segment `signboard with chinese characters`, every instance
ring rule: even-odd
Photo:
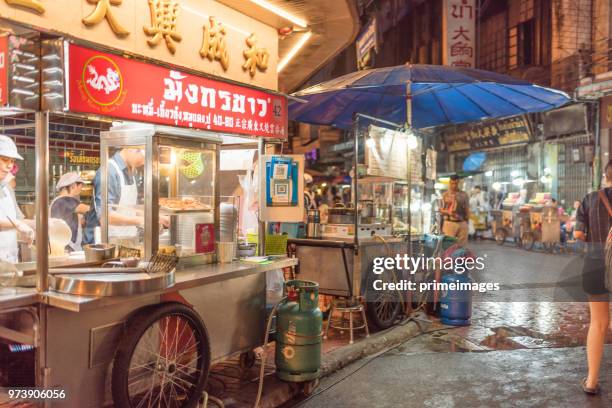
[[[475,0],[444,0],[444,9],[443,24],[444,28],[443,43],[443,64],[453,66],[471,68],[475,68],[476,37],[475,23],[477,10]]]
[[[218,81],[139,61],[70,44],[68,51],[69,92],[67,109],[74,112],[89,113],[143,122],[265,137],[287,138],[287,102],[285,97],[241,86]]]
[[[268,89],[277,90],[278,34],[274,28],[213,0],[8,0],[0,0],[0,17],[78,39],[82,39],[146,58],[160,61]]]
[[[472,150],[476,150],[529,142],[531,139],[531,133],[527,122],[522,116],[513,118],[478,124],[458,126],[457,128],[447,130],[443,132],[443,141],[447,151],[451,153],[456,152]]]

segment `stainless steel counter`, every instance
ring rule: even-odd
[[[35,288],[26,288],[0,287],[0,310],[4,309],[8,309],[26,306],[38,303],[39,299],[40,299]]]
[[[42,298],[45,303],[51,306],[71,311],[78,312],[134,300],[135,298],[162,294],[201,286],[273,270],[297,265],[297,259],[291,258],[279,258],[268,264],[259,264],[240,261],[224,264],[211,264],[192,267],[176,272],[174,285],[161,291],[132,296],[120,297],[97,297],[72,295],[55,292],[49,292],[42,294]]]

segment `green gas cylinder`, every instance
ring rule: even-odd
[[[314,282],[297,280],[292,280],[285,283],[287,299],[277,308],[275,362],[278,376],[282,381],[297,382],[304,382],[319,378],[321,362],[322,318],[322,314],[318,306],[318,284]]]

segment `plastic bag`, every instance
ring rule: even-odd
[[[277,303],[282,299],[283,295],[284,285],[285,281],[284,276],[282,269],[277,269],[266,272],[266,303],[269,305],[273,305]]]

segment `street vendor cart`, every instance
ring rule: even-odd
[[[380,275],[373,272],[374,258],[414,255],[411,244],[419,240],[419,235],[411,233],[410,212],[407,207],[401,222],[397,218],[397,208],[406,203],[415,203],[416,198],[410,199],[411,184],[418,185],[421,178],[420,167],[412,168],[411,164],[420,158],[420,143],[412,133],[403,133],[398,126],[362,115],[358,115],[353,131],[354,153],[353,169],[357,169],[353,177],[352,192],[353,202],[346,207],[330,209],[328,224],[322,226],[322,239],[289,239],[290,254],[300,261],[295,273],[299,278],[318,282],[322,294],[345,298],[349,304],[364,303],[369,324],[380,329],[388,328],[395,323],[403,310],[406,300],[401,292],[393,290],[375,290],[373,281],[397,282],[403,278],[402,270],[387,270]],[[400,196],[395,186],[398,181],[405,183],[407,196]],[[378,127],[380,123],[392,129]],[[403,229],[401,235],[396,229]]]
[[[57,406],[82,408],[107,406],[128,407],[152,405],[194,407],[203,394],[211,363],[239,353],[248,353],[264,342],[266,322],[266,272],[296,266],[297,260],[282,256],[268,259],[265,263],[237,261],[234,242],[223,242],[220,202],[220,154],[226,140],[235,145],[236,138],[228,138],[233,130],[211,131],[222,122],[202,124],[207,119],[200,113],[183,112],[179,115],[162,102],[153,121],[146,101],[129,100],[129,113],[85,102],[91,95],[82,88],[89,83],[76,81],[57,91],[61,98],[58,106],[47,105],[52,113],[20,109],[2,109],[3,117],[13,117],[20,133],[35,133],[35,162],[26,164],[36,169],[36,262],[19,262],[0,278],[0,344],[8,346],[0,358],[9,360],[7,367],[20,367],[21,377],[0,370],[0,378],[6,386],[38,386],[62,391]],[[103,120],[109,130],[101,132],[99,202],[100,224],[94,249],[109,253],[97,261],[80,252],[52,257],[40,248],[49,248],[49,118]],[[58,56],[44,61],[58,64],[47,72],[58,72],[86,78],[92,60],[121,70],[131,63],[138,66],[122,79],[124,88],[134,79],[137,88],[148,81],[151,105],[160,84],[150,82],[160,78],[162,95],[171,77],[202,86],[203,78],[55,39],[42,41],[48,55]],[[262,109],[254,113],[268,129],[268,141],[283,139],[286,134],[286,100],[282,95],[206,79],[207,88],[238,98],[253,98]],[[115,157],[126,149],[142,157],[142,164],[129,168]],[[123,188],[121,200],[111,200],[111,175]],[[110,124],[104,112],[136,122]],[[249,140],[265,152],[266,143],[253,137]],[[235,132],[248,141],[250,132],[241,130]],[[14,362],[21,356],[27,356],[28,365]],[[153,124],[139,123],[137,113]],[[133,224],[123,220],[136,218],[142,221]],[[260,241],[260,249],[265,251],[265,242]],[[125,199],[130,190],[133,200]]]

